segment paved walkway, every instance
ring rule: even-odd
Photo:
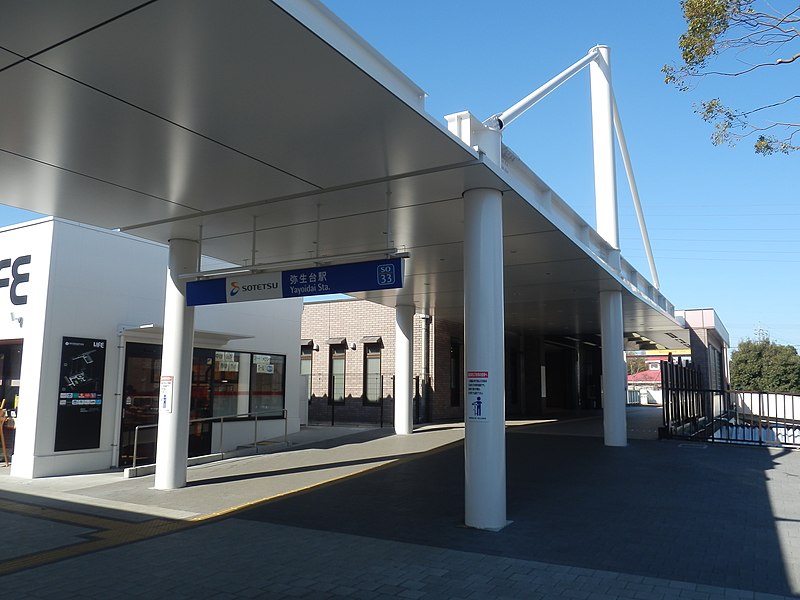
[[[463,429],[457,425],[430,427],[406,437],[390,436],[386,430],[356,430],[334,440],[319,440],[324,431],[304,430],[306,445],[282,452],[190,468],[190,486],[171,492],[151,490],[153,476],[127,481],[116,472],[28,481],[0,475],[0,526],[5,542],[0,545],[0,581],[3,597],[22,598],[403,598],[769,599],[800,593],[800,453],[751,447],[730,447],[652,440],[658,409],[645,407],[628,409],[633,438],[628,448],[606,448],[597,434],[602,430],[600,417],[553,423],[522,423],[509,428],[507,437],[508,513],[512,523],[498,534],[463,528]]]

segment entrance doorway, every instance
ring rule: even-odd
[[[547,395],[546,408],[557,410],[573,410],[578,408],[578,385],[577,378],[578,356],[575,348],[549,343],[545,344],[545,355]]]
[[[23,346],[22,340],[0,341],[0,403],[10,417],[15,417],[19,408],[19,394],[22,352]],[[5,441],[7,453],[10,457],[13,453],[15,430],[13,426],[14,419],[3,422],[3,436]]]
[[[121,424],[119,466],[130,466],[133,462],[135,441],[137,463],[146,464],[155,462],[157,434],[157,427],[144,427],[158,424],[158,402],[162,347],[155,344],[128,342],[126,346],[122,420]],[[214,400],[214,351],[195,349],[193,357],[192,388],[190,419],[211,417]],[[211,445],[211,422],[191,424],[189,439],[189,456],[198,456],[210,453]],[[140,426],[138,437],[135,429]]]

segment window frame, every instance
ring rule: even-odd
[[[347,346],[345,342],[338,344],[330,344],[328,362],[329,366],[328,375],[328,404],[344,404],[346,397],[346,356]],[[341,385],[341,397],[337,399],[336,394],[337,390],[335,388],[337,374],[334,373],[334,361],[341,360],[342,369],[341,376],[342,380]]]
[[[365,405],[377,405],[383,400],[382,363],[382,352],[383,348],[381,343],[377,342],[375,343],[364,343],[363,346],[364,351],[363,362],[362,398]],[[377,398],[371,398],[369,394],[369,378],[370,374],[378,376],[378,394]],[[376,373],[371,373],[369,370],[370,359],[377,359],[378,368]]]

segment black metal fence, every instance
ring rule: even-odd
[[[702,387],[700,374],[695,368],[665,361],[661,363],[664,421],[663,436],[701,441],[781,446],[800,446],[800,395],[768,392],[709,389]]]
[[[321,425],[354,424],[377,425],[381,427],[394,425],[394,376],[386,374],[357,374],[341,376],[320,374],[315,374],[310,377],[309,389],[310,395],[308,400],[309,406],[308,419],[310,424]],[[415,424],[430,421],[432,388],[429,377],[426,385],[420,376],[415,376],[413,382],[413,400],[412,417]]]
[[[377,425],[381,427],[393,425],[394,404],[393,377],[389,375],[367,375],[359,374],[340,376],[315,374],[311,378],[308,419],[310,424],[364,424]]]

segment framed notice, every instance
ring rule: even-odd
[[[63,451],[99,448],[101,427],[106,349],[106,340],[82,338],[63,337],[61,347],[61,360],[59,374],[59,388],[54,450]]]
[[[173,400],[174,378],[173,376],[163,376],[160,378],[159,399],[159,410],[171,413],[173,412]]]
[[[468,371],[467,376],[467,395],[466,416],[468,422],[489,422],[490,410],[491,405],[488,396],[488,391],[489,371]]]

